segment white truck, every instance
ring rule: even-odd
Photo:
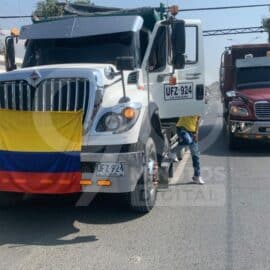
[[[15,38],[11,37],[6,40],[7,66],[8,72],[0,75],[0,108],[13,110],[42,111],[46,110],[63,111],[83,110],[84,114],[83,124],[84,128],[84,136],[81,156],[82,192],[89,193],[114,193],[127,195],[128,202],[133,210],[147,213],[154,207],[158,187],[168,187],[168,178],[173,174],[172,163],[168,155],[174,147],[179,154],[175,125],[178,116],[202,114],[205,104],[204,81],[204,64],[203,41],[201,22],[197,20],[176,20],[177,7],[167,8],[161,4],[160,8],[141,8],[129,10],[106,9],[106,12],[99,12],[98,7],[94,7],[86,13],[76,12],[72,15],[39,22],[21,27],[20,38],[26,40],[26,53],[21,69],[16,70],[14,47]],[[45,89],[47,95],[39,94]]]

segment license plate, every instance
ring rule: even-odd
[[[124,163],[98,163],[97,167],[96,174],[98,177],[120,177],[124,176]]]
[[[178,100],[188,99],[192,99],[193,97],[193,83],[183,83],[175,85],[169,85],[167,83],[164,87],[164,89],[165,101]]]

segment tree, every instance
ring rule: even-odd
[[[69,1],[72,3],[76,4],[80,4],[91,5],[91,1],[89,0],[78,0],[74,1]]]
[[[44,0],[37,3],[37,7],[33,15],[39,18],[44,18],[58,16],[62,16],[64,12],[64,6],[59,4],[57,0]]]
[[[270,43],[270,18],[264,18],[262,22],[264,28],[268,33],[269,35],[268,40]]]
[[[75,4],[92,5],[91,0],[66,0],[64,3],[63,1],[59,2],[56,0],[42,0],[37,3],[37,7],[33,14],[33,21],[37,21],[41,18],[45,18],[59,16],[63,16],[65,12],[64,11],[65,5],[70,4]]]

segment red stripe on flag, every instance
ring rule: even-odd
[[[26,173],[4,172],[0,172],[0,191],[11,192],[15,192],[33,194],[66,194],[77,193],[81,192],[81,187],[80,183],[82,176],[80,172],[78,173]]]

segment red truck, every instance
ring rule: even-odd
[[[228,136],[228,143],[230,149],[238,148],[242,140],[270,140],[270,53],[270,44],[255,44],[251,45],[240,45],[227,48],[222,55],[220,73],[220,88],[222,96],[222,100],[224,105],[224,123]]]

